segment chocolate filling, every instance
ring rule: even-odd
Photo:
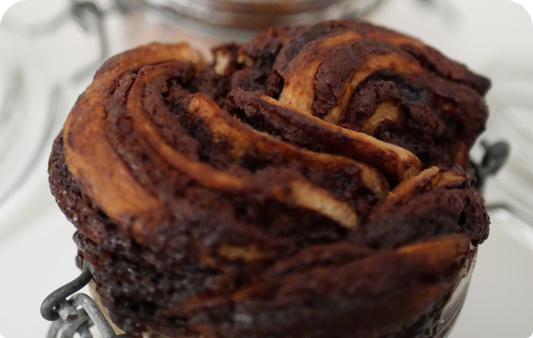
[[[271,28],[244,45],[227,44],[214,49],[215,63],[208,65],[186,45],[147,45],[112,58],[99,70],[91,87],[81,96],[53,147],[49,165],[51,190],[63,212],[79,231],[74,236],[79,248],[78,266],[83,258],[90,263],[97,290],[115,323],[134,338],[147,331],[151,336],[219,338],[316,337],[425,337],[435,331],[441,312],[473,246],[487,239],[489,219],[469,171],[468,151],[485,124],[487,110],[482,97],[491,83],[414,39],[365,23],[350,20],[321,23],[310,27]]]

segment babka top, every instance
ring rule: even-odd
[[[93,270],[102,299],[116,320],[131,333],[142,330],[210,337],[292,337],[300,330],[343,337],[361,327],[361,337],[380,337],[427,314],[451,289],[472,247],[487,238],[489,221],[482,198],[473,187],[475,179],[469,172],[469,149],[484,129],[488,113],[483,97],[491,82],[413,38],[357,20],[324,22],[313,26],[271,28],[244,45],[228,44],[215,48],[212,64],[186,44],[149,44],[113,57],[104,64],[74,106],[54,147],[50,163],[51,188],[62,210],[80,231],[78,240]],[[401,304],[405,310],[401,315],[389,309],[391,302]],[[171,282],[182,277],[191,283]],[[136,279],[125,288],[123,280]],[[241,320],[245,315],[254,325]]]

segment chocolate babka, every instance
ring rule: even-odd
[[[113,57],[100,68],[87,90],[79,97],[53,147],[49,169],[51,190],[63,212],[79,231],[74,236],[79,248],[78,265],[86,261],[93,273],[96,291],[114,323],[132,337],[277,338],[366,338],[433,337],[443,308],[461,277],[471,253],[487,238],[489,222],[482,197],[474,190],[468,152],[477,136],[483,131],[488,113],[483,97],[491,83],[415,39],[356,20],[323,22],[314,26],[270,28],[245,45],[227,44],[213,49],[214,60],[211,64],[188,45],[150,44]]]

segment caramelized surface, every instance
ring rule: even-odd
[[[80,231],[76,236],[81,256],[90,261],[102,301],[118,325],[132,336],[146,332],[173,337],[366,337],[403,337],[402,333],[432,330],[468,256],[471,244],[476,245],[488,237],[488,217],[469,171],[468,150],[484,127],[487,111],[482,96],[491,83],[416,40],[369,24],[350,20],[321,23],[310,27],[271,28],[243,46],[223,45],[214,50],[215,60],[211,66],[188,45],[147,45],[111,58],[100,70],[72,110],[62,132],[56,140],[50,160],[50,186],[62,210]]]

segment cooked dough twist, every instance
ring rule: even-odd
[[[487,114],[483,98],[490,82],[414,39],[359,21],[324,22],[310,27],[272,28],[243,46],[225,45],[214,49],[215,60],[211,65],[189,46],[151,44],[120,54],[106,62],[73,108],[54,146],[50,162],[51,189],[64,213],[76,226],[80,255],[91,264],[99,295],[114,321],[129,334],[150,333],[170,337],[402,337],[406,333],[432,331],[472,249],[487,237],[489,220],[469,170],[468,150],[484,126]]]

